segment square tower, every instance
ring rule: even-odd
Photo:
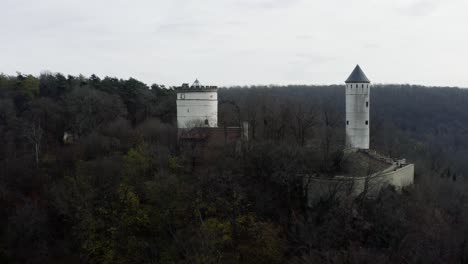
[[[183,129],[199,127],[217,127],[218,102],[217,95],[217,86],[202,86],[197,79],[192,86],[185,84],[176,88],[177,94],[177,125],[179,129]]]

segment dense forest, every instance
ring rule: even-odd
[[[180,148],[177,141],[175,91],[160,85],[149,86],[135,79],[101,78],[44,73],[37,77],[19,73],[15,76],[0,75],[0,263],[9,263],[312,263],[468,263],[468,186],[466,182],[468,150],[468,90],[404,85],[375,85],[371,91],[371,148],[389,156],[408,159],[416,165],[416,184],[399,193],[389,187],[373,199],[363,196],[341,199],[331,196],[309,205],[305,196],[303,173],[332,175],[342,161],[344,140],[344,86],[267,86],[219,88],[219,127],[238,126],[243,120],[250,123],[250,139],[247,147],[240,151],[230,144],[223,146],[216,159],[194,170],[190,154]]]

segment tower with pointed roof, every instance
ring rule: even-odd
[[[371,85],[369,80],[361,69],[358,64],[345,82],[346,84],[346,148],[353,150],[369,150],[370,134],[370,122],[369,118],[370,102],[370,89]]]
[[[217,86],[203,86],[197,78],[191,86],[187,83],[182,84],[182,86],[176,88],[177,94],[177,125],[179,129],[187,129],[197,127],[217,127],[218,102],[217,97]]]

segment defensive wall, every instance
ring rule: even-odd
[[[370,197],[375,197],[383,187],[392,186],[399,192],[403,188],[413,184],[414,180],[414,164],[408,164],[399,162],[395,162],[384,170],[373,174],[369,176],[359,176],[361,177],[351,176],[319,177],[315,176],[305,177],[305,182],[309,205],[312,205],[321,199],[352,197],[355,197],[365,192]]]

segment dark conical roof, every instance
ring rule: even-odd
[[[197,87],[195,88],[201,87],[201,85],[198,79],[196,79],[194,83],[193,82],[192,87]]]
[[[345,82],[346,83],[370,83],[370,81],[366,76],[362,70],[358,64]]]

